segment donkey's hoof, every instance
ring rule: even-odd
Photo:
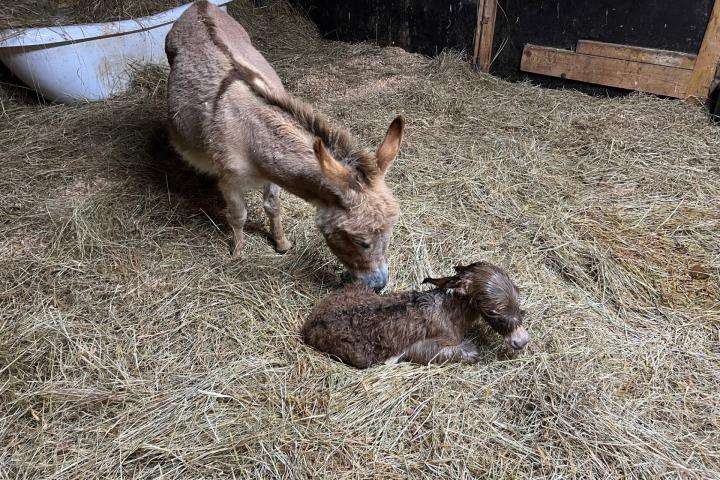
[[[233,260],[238,260],[242,259],[243,246],[241,243],[240,245],[236,244],[231,247],[231,256]]]
[[[279,253],[283,254],[290,250],[292,248],[293,244],[289,241],[287,239],[283,239],[281,240],[276,242],[275,247],[276,252]]]

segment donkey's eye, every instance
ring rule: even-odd
[[[368,249],[370,248],[370,244],[369,243],[359,239],[353,239],[352,242],[357,245],[363,248],[364,249]]]

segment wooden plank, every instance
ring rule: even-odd
[[[521,63],[522,71],[627,89],[675,97],[685,97],[692,71],[679,68],[576,53],[571,51],[527,44],[524,48]]]
[[[495,25],[497,5],[497,0],[479,0],[474,50],[474,62],[482,72],[489,72],[492,59],[492,51]]]
[[[697,56],[692,54],[667,50],[653,49],[634,46],[608,43],[586,40],[578,40],[576,48],[576,53],[606,57],[651,64],[660,65],[685,69],[693,70]]]
[[[477,66],[478,64],[479,53],[480,45],[480,41],[482,34],[482,30],[483,24],[482,22],[485,0],[478,0],[478,5],[476,19],[476,24],[474,40],[473,49],[472,63]]]
[[[710,87],[714,77],[717,66],[720,61],[720,1],[716,0],[705,32],[703,40],[693,72],[688,86],[687,95],[698,97],[703,99],[708,97],[710,92]]]
[[[495,26],[497,5],[497,0],[485,0],[484,4],[483,25],[482,36],[480,40],[479,59],[479,65],[482,72],[489,72],[492,59],[492,52]]]

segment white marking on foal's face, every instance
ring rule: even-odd
[[[512,349],[518,350],[523,349],[529,342],[530,337],[529,333],[523,325],[519,325],[509,334],[505,336],[505,339]]]

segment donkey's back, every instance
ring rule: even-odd
[[[265,83],[278,91],[284,92],[281,80],[270,65],[252,45],[249,35],[241,25],[215,6],[203,0],[192,5],[182,14],[166,37],[166,52],[171,68],[168,84],[168,102],[171,128],[174,132],[173,141],[184,143],[182,150],[191,150],[204,147],[212,133],[206,130],[211,126],[219,98],[229,86],[223,83],[233,74],[233,67],[226,52],[222,51],[210,34],[211,27],[232,55],[252,66],[262,76]],[[253,102],[255,96],[248,92],[246,101]]]

